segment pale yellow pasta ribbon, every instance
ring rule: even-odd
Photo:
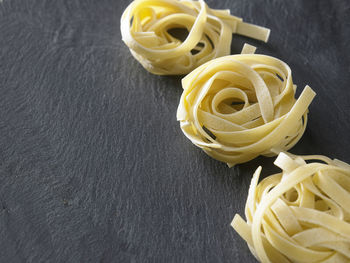
[[[270,56],[254,54],[241,54],[218,58],[204,64],[193,71],[182,80],[183,91],[178,108],[177,117],[183,132],[193,143],[204,150],[207,154],[216,159],[225,162],[230,166],[248,161],[260,155],[271,156],[276,155],[271,149],[277,149],[286,151],[295,145],[304,133],[307,122],[308,107],[315,95],[314,91],[307,85],[298,100],[294,99],[296,87],[293,83],[290,67],[280,60]],[[250,53],[255,51],[254,47],[246,45],[241,53]]]
[[[269,29],[243,22],[241,18],[230,15],[230,10],[217,10],[209,8],[203,0],[195,1],[188,0],[183,1],[173,0],[134,0],[126,9],[121,18],[121,29],[122,39],[129,48],[132,54],[142,65],[145,69],[154,74],[163,75],[174,75],[187,74],[200,65],[212,59],[230,54],[232,34],[235,33],[267,42],[269,35]],[[169,29],[180,28],[185,29],[189,32],[186,38],[183,42],[169,33]]]
[[[261,262],[266,263],[301,262],[310,263],[314,262],[325,263],[335,263],[350,262],[350,166],[338,160],[332,160],[324,156],[298,156],[281,152],[274,164],[282,169],[282,173],[275,174],[267,177],[258,184],[259,177],[262,167],[258,168],[254,174],[250,186],[245,209],[246,222],[236,213],[231,225],[246,242],[254,256]]]

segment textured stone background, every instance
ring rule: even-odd
[[[149,74],[134,60],[121,40],[119,18],[129,1],[105,0],[2,0],[0,7],[0,262],[255,262],[246,245],[229,225],[236,212],[242,213],[251,175],[259,164],[266,166],[264,173],[272,171],[272,159],[260,158],[232,169],[208,157],[183,136],[175,117],[178,102],[181,94],[180,77],[160,77]],[[215,8],[230,8],[233,14],[243,17],[246,21],[269,27],[272,31],[270,41],[266,44],[236,36],[232,45],[232,53],[239,52],[244,42],[258,45],[258,52],[273,55],[287,62],[292,68],[294,82],[299,86],[298,95],[306,83],[318,93],[310,108],[310,121],[305,135],[292,152],[323,154],[350,162],[350,75],[350,2],[346,0],[244,1],[210,1],[208,5]]]

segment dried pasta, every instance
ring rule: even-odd
[[[271,148],[286,151],[295,145],[304,133],[307,122],[308,107],[316,94],[309,86],[305,87],[297,101],[295,97],[296,85],[293,84],[291,70],[287,64],[271,56],[251,54],[256,49],[251,46],[244,46],[243,54],[221,57],[206,63],[194,70],[182,80],[183,91],[177,111],[177,119],[185,136],[191,140],[193,144],[201,148],[209,155],[217,160],[225,162],[230,166],[248,161],[260,155],[271,156],[275,155]]]
[[[309,263],[316,262],[334,262],[338,263],[350,262],[350,166],[338,160],[332,160],[324,156],[298,156],[281,152],[275,162],[275,165],[281,168],[283,172],[266,177],[258,184],[259,177],[262,167],[258,168],[254,174],[251,182],[245,208],[246,223],[240,216],[236,214],[231,225],[247,243],[251,251],[259,261],[264,263],[305,262]]]
[[[186,0],[181,1],[175,0],[134,0],[126,9],[121,18],[121,29],[122,39],[129,48],[132,54],[142,65],[145,69],[154,74],[163,75],[174,75],[187,74],[200,65],[212,59],[230,54],[230,49],[233,32],[235,33],[267,42],[269,36],[270,30],[266,28],[243,22],[241,18],[230,15],[230,10],[217,10],[209,8],[203,0],[196,1]],[[189,32],[186,38],[183,42],[169,33],[169,29],[180,28],[185,29]]]

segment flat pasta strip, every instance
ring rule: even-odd
[[[271,56],[254,54],[255,48],[249,45],[245,45],[241,54],[218,58],[204,64],[193,71],[182,80],[183,91],[177,111],[177,118],[184,134],[196,145],[204,150],[207,154],[216,159],[227,163],[230,167],[236,164],[246,162],[260,155],[271,156],[275,155],[274,149],[281,151],[287,151],[296,144],[303,134],[307,123],[308,108],[315,95],[314,91],[307,85],[296,101],[295,97],[296,86],[293,84],[291,70],[287,64]]]
[[[253,176],[248,195],[245,209],[246,217],[246,223],[240,216],[236,214],[231,224],[234,228],[248,244],[250,250],[259,261],[265,263],[278,263],[287,260],[286,262],[350,262],[350,218],[346,216],[350,207],[349,199],[350,195],[350,167],[345,163],[322,156],[296,156],[289,153],[281,152],[274,164],[282,169],[282,173],[269,176],[258,183],[261,167],[257,169]]]
[[[270,30],[266,28],[246,23],[244,23],[241,18],[230,15],[230,10],[218,10],[209,8],[203,0],[196,1],[186,0],[135,0],[126,8],[121,18],[121,29],[122,39],[129,48],[132,54],[142,65],[146,70],[154,74],[161,75],[176,75],[187,74],[200,65],[215,58],[231,54],[230,53],[232,34],[235,33],[267,42],[269,36]],[[186,32],[181,32],[170,34],[173,29],[181,29]]]

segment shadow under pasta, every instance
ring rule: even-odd
[[[168,33],[175,38],[181,41],[182,42],[184,42],[186,39],[189,33],[189,31],[185,28],[172,28],[166,31],[168,32]]]

